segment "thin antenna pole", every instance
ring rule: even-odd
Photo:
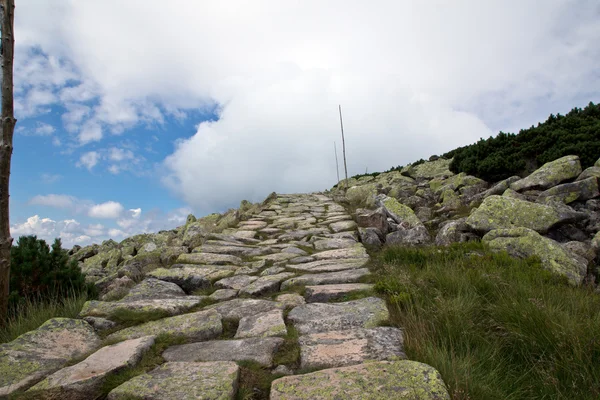
[[[340,181],[339,174],[339,166],[337,154],[336,142],[334,140],[334,151],[336,163],[337,181],[338,185]]]
[[[347,164],[346,160],[345,143],[344,132],[343,127],[342,114],[341,105],[339,105],[339,109],[340,121],[342,138],[343,150],[343,156],[345,173],[345,177],[346,189],[348,189],[348,181]]]

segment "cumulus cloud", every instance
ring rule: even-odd
[[[35,130],[35,134],[39,135],[40,136],[48,136],[55,132],[56,129],[51,125],[46,123],[40,122],[38,122],[36,127]]]
[[[113,201],[109,201],[104,203],[95,205],[90,208],[88,214],[89,216],[94,218],[115,219],[119,217],[125,208],[119,203]]]
[[[335,183],[334,139],[340,149],[337,104],[343,104],[350,174],[384,169],[464,145],[503,129],[521,128],[546,118],[549,113],[584,105],[600,95],[597,61],[600,57],[600,11],[595,1],[529,0],[454,1],[450,2],[379,1],[373,2],[307,0],[299,3],[262,0],[251,2],[189,2],[165,9],[160,1],[45,2],[41,0],[23,0],[15,22],[23,48],[38,48],[19,59],[21,65],[35,61],[30,69],[35,84],[18,89],[22,110],[46,110],[50,102],[63,101],[70,107],[62,120],[82,144],[104,140],[105,133],[122,134],[137,124],[162,124],[166,115],[179,117],[188,110],[218,107],[219,121],[201,123],[195,135],[177,143],[175,151],[163,162],[163,182],[196,209],[212,210],[237,204],[241,198],[259,199],[271,191],[298,191],[324,189]],[[110,164],[110,173],[120,173],[122,165]],[[157,21],[177,21],[156,29]],[[77,130],[88,123],[99,128]],[[114,21],[110,30],[106,30],[106,20]],[[76,75],[75,84],[65,78]]]
[[[85,153],[81,156],[77,165],[81,167],[82,166],[90,170],[98,163],[100,156],[98,152],[94,151],[90,151]]]

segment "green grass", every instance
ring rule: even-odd
[[[536,259],[516,260],[503,253],[495,254],[479,243],[470,243],[446,248],[387,248],[378,256],[379,263],[374,268],[377,279],[376,289],[387,299],[392,324],[405,330],[405,351],[409,358],[429,364],[439,370],[448,386],[453,399],[600,399],[600,296],[591,289],[570,287],[564,279],[543,270]]]
[[[239,361],[238,364],[240,367],[240,377],[236,400],[265,400],[269,399],[270,388],[272,381],[278,378],[279,376],[273,375],[270,370],[253,361]]]
[[[63,317],[68,318],[76,318],[87,300],[87,295],[83,294],[73,294],[68,297],[63,299],[51,299],[43,301],[37,301],[27,300],[23,303],[17,306],[8,318],[6,324],[0,327],[0,343],[10,342],[19,336],[35,329],[51,318]]]
[[[298,341],[299,335],[295,327],[288,323],[287,330],[287,334],[283,337],[284,343],[279,347],[277,352],[274,356],[273,361],[274,365],[285,365],[293,369],[297,369],[299,367],[300,355],[300,347]]]

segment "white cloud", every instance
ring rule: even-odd
[[[58,182],[61,178],[62,180],[62,175],[58,174],[52,174],[44,173],[42,174],[41,175],[41,181],[46,184],[52,184]]]
[[[142,209],[140,208],[136,208],[138,209],[131,209],[128,211],[132,213],[131,214],[132,218],[139,219],[140,215],[141,217]]]
[[[109,153],[108,158],[110,161],[114,161],[116,162],[133,159],[134,155],[132,151],[130,150],[122,149],[113,147],[109,149]]]
[[[104,225],[100,224],[91,224],[82,230],[88,236],[92,237],[101,236],[105,234],[106,232]]]
[[[90,170],[98,163],[99,157],[100,156],[98,152],[94,151],[90,151],[85,153],[81,156],[79,162],[76,164],[79,166],[83,166],[89,170]]]
[[[38,122],[36,127],[35,130],[35,134],[38,135],[42,136],[46,136],[50,135],[55,132],[55,128],[51,125],[46,123],[40,122]]]
[[[77,200],[77,199],[72,196],[64,195],[52,194],[47,195],[38,195],[32,198],[29,202],[29,204],[34,205],[39,205],[65,209],[68,208],[72,208]]]
[[[119,217],[125,208],[119,203],[113,201],[109,201],[104,203],[95,205],[90,208],[88,214],[90,217],[97,218],[115,219]]]
[[[32,235],[47,236],[53,232],[55,228],[56,221],[48,218],[41,218],[37,215],[28,218],[27,221],[21,224],[16,224],[11,227],[11,235],[14,237],[25,235]]]
[[[335,181],[332,141],[340,143],[337,104],[343,104],[350,174],[379,170],[452,149],[503,129],[528,126],[554,113],[586,104],[600,95],[597,61],[600,57],[600,12],[595,1],[525,0],[455,1],[451,2],[379,1],[375,2],[306,0],[301,3],[260,0],[253,2],[186,2],[166,9],[161,1],[48,2],[37,0],[23,0],[16,15],[16,31],[23,49],[36,47],[39,52],[19,53],[20,78],[29,83],[16,89],[22,110],[43,112],[51,102],[64,101],[69,109],[63,121],[70,132],[77,132],[80,145],[104,139],[106,133],[123,134],[134,125],[163,123],[165,115],[178,116],[187,110],[219,107],[219,121],[201,124],[193,137],[179,142],[174,153],[164,161],[165,183],[194,207],[209,211],[238,203],[241,198],[259,199],[271,191],[299,191],[329,188]],[[121,164],[111,164],[109,171],[116,174],[125,169]],[[156,29],[156,21],[178,21]],[[110,30],[106,30],[106,20],[114,21]]]

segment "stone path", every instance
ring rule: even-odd
[[[389,316],[385,301],[373,295],[373,286],[367,283],[370,273],[367,267],[369,256],[358,239],[356,224],[343,207],[323,194],[279,195],[236,228],[208,236],[204,243],[179,256],[172,267],[154,269],[121,300],[109,302],[95,301],[87,303],[80,314],[98,330],[112,329],[107,338],[113,347],[94,347],[97,351],[75,365],[61,369],[69,360],[61,360],[36,369],[34,379],[16,375],[10,382],[0,376],[0,395],[12,393],[11,387],[18,389],[30,387],[29,393],[37,398],[96,398],[106,377],[118,372],[120,367],[135,365],[159,334],[180,337],[187,343],[170,347],[163,352],[165,363],[114,388],[108,395],[108,399],[231,399],[235,397],[240,377],[239,360],[251,360],[265,368],[297,374],[318,370],[323,371],[277,379],[272,384],[271,399],[315,399],[352,398],[398,398],[445,399],[449,398],[439,374],[431,368],[405,359],[402,330],[386,326]],[[156,320],[114,331],[116,322],[121,323],[128,318],[140,320],[147,315]],[[294,342],[300,357],[292,361],[281,354],[285,340]],[[112,361],[105,359],[119,347],[113,343],[123,343],[122,348],[129,352]],[[13,356],[0,346],[0,355]],[[277,365],[278,358],[288,360],[286,365]],[[11,364],[18,369],[19,362],[16,357]],[[93,368],[94,360],[100,360],[98,368]],[[373,379],[376,384],[370,384],[365,380]]]

